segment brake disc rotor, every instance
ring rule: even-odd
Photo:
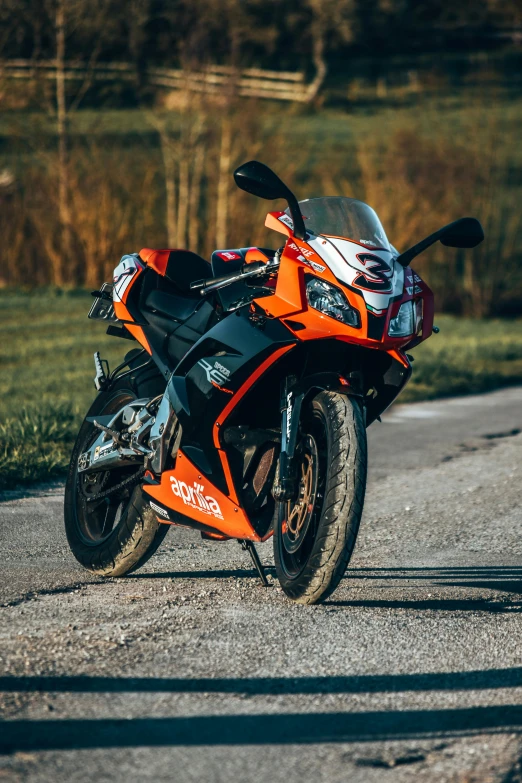
[[[285,519],[282,524],[283,528],[282,542],[285,549],[288,553],[294,553],[299,549],[308,531],[313,515],[317,497],[318,473],[318,451],[315,439],[309,433],[305,438],[303,443],[301,464],[299,468],[299,486],[297,499],[286,502],[286,512]]]

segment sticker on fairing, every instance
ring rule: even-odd
[[[318,272],[325,272],[326,267],[308,258],[306,258],[302,255],[297,255],[297,259],[303,263],[304,263],[313,269]]]
[[[208,382],[220,386],[220,387],[228,381],[230,377],[230,370],[216,360],[212,366],[206,359],[201,359],[197,364],[202,367],[205,372]]]
[[[243,257],[241,255],[235,252],[231,251],[221,251],[216,253],[223,261],[228,262],[234,260],[239,260]]]
[[[209,495],[205,497],[204,493],[204,485],[194,482],[193,486],[189,486],[184,482],[171,476],[170,478],[171,484],[171,488],[174,494],[182,499],[184,504],[205,514],[210,515],[222,520],[223,516],[219,505],[215,498]]]
[[[171,519],[167,511],[154,503],[155,502],[149,501],[149,504],[152,509],[158,514],[163,517],[167,519]]]
[[[131,283],[136,273],[140,271],[144,268],[137,254],[133,254],[123,256],[120,262],[113,272],[113,300],[121,303],[123,295]]]
[[[283,213],[282,215],[278,217],[278,220],[290,228],[293,229],[293,220],[287,215]]]

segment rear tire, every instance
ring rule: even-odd
[[[78,458],[99,433],[90,422],[84,420],[73,450],[66,483],[64,513],[67,539],[73,555],[82,566],[92,573],[103,576],[121,576],[139,568],[155,553],[171,526],[160,523],[149,505],[140,485],[131,485],[105,501],[87,502],[85,491],[81,489],[78,471]],[[147,376],[140,379],[132,376],[115,383],[109,391],[103,391],[98,394],[86,417],[114,413],[129,402],[142,396],[152,396],[163,392],[165,384],[161,377],[152,378],[149,371]],[[126,468],[119,471],[115,483],[125,476]],[[105,532],[105,521],[108,517],[109,523]]]
[[[303,411],[301,448],[300,493],[298,501],[279,504],[279,511],[274,533],[274,553],[276,572],[283,591],[297,603],[315,604],[325,600],[336,588],[345,572],[354,548],[362,514],[366,484],[367,458],[366,433],[362,409],[357,400],[340,394],[322,391],[312,400],[307,411]]]

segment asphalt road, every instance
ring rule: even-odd
[[[522,388],[487,395],[396,407],[370,429],[370,477],[363,524],[348,574],[330,600],[320,607],[292,605],[277,587],[260,588],[247,556],[236,543],[203,543],[197,534],[175,528],[143,570],[129,578],[101,581],[81,570],[69,554],[62,529],[62,487],[57,485],[23,494],[4,493],[0,513],[0,781],[279,781],[378,782],[414,781],[522,781],[522,481]],[[258,549],[266,565],[273,563],[270,541]]]

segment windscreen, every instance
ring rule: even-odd
[[[306,229],[312,233],[345,238],[350,239],[362,244],[376,248],[391,249],[387,238],[378,216],[370,206],[358,200],[345,197],[323,197],[300,201],[299,205],[304,219]]]

